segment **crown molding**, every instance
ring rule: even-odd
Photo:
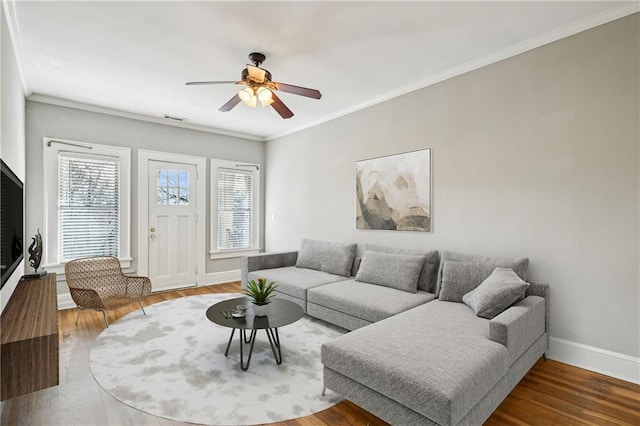
[[[33,94],[27,97],[28,101],[77,109],[92,112],[104,114],[163,125],[216,134],[250,140],[264,142],[266,138],[256,135],[231,131],[209,127],[201,125],[175,121],[162,118],[149,116],[110,108],[53,97],[47,95]]]
[[[22,38],[17,23],[16,13],[14,3],[15,5],[15,0],[2,0],[2,6],[4,13],[5,20],[9,34],[9,38],[13,49],[19,77],[25,98],[31,94],[31,92],[26,80],[24,70],[21,65],[23,61],[21,60],[22,54]]]
[[[573,23],[569,25],[545,33],[504,49],[497,51],[428,77],[373,98],[349,108],[287,131],[268,135],[265,139],[269,141],[293,134],[319,125],[358,111],[421,89],[486,66],[537,48],[627,16],[640,11],[640,1],[632,1],[621,6]]]

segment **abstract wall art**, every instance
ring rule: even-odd
[[[356,163],[356,229],[367,229],[431,232],[431,149],[423,149],[415,151],[358,161]]]

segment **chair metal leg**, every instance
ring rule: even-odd
[[[139,300],[139,304],[142,311],[145,316],[146,314],[146,313],[143,306]]]
[[[74,325],[77,325],[80,315],[81,310],[79,308],[78,311],[77,317],[75,321]]]
[[[109,325],[105,311],[103,310],[102,312],[105,324],[108,329]]]
[[[325,396],[327,388],[325,387],[327,386],[323,386],[321,394],[323,396]]]

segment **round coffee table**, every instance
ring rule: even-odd
[[[253,312],[253,305],[247,297],[239,297],[214,304],[207,309],[206,315],[209,320],[221,326],[231,328],[232,330],[225,353],[227,357],[236,328],[240,330],[240,366],[245,372],[249,366],[257,332],[261,329],[265,330],[276,362],[279,366],[282,362],[281,348],[278,328],[294,323],[304,315],[303,308],[291,301],[274,298],[269,305],[269,313],[265,316],[255,316]],[[239,318],[227,316],[224,312],[231,312],[236,306],[241,304],[248,306],[245,317]],[[245,365],[243,350],[245,344],[250,344],[247,360]],[[247,330],[251,331],[247,339]]]

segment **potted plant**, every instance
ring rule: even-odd
[[[271,298],[275,296],[273,293],[278,286],[274,281],[269,282],[268,284],[265,278],[258,278],[257,282],[254,280],[250,280],[244,291],[245,295],[249,296],[252,300],[254,311],[254,315],[259,316],[263,316],[267,314],[268,310],[268,305],[271,301]]]

